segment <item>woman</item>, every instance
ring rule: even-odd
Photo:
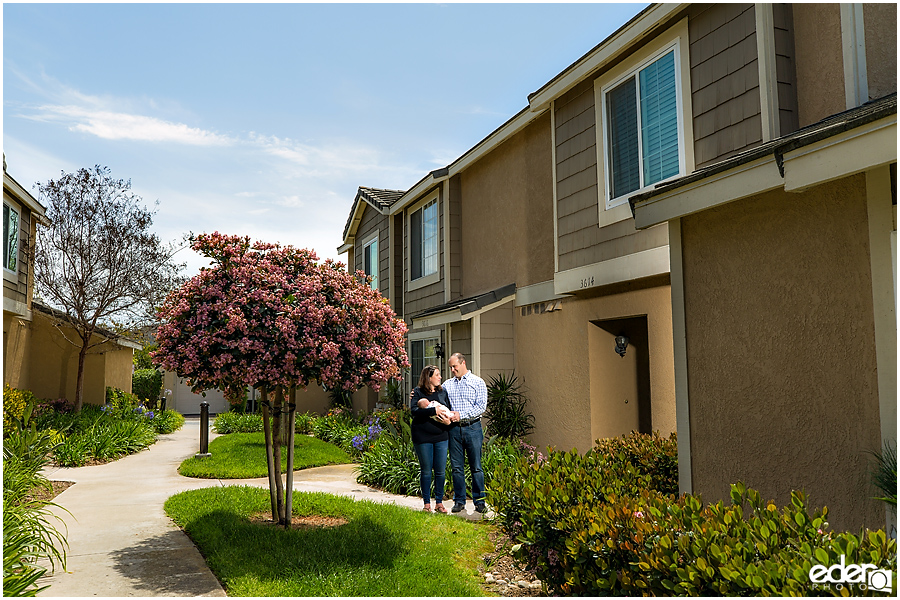
[[[432,471],[434,472],[435,510],[440,513],[447,513],[442,503],[445,483],[445,472],[448,453],[448,445],[449,437],[447,429],[450,423],[449,411],[450,407],[449,397],[441,385],[441,373],[437,367],[429,365],[424,368],[419,379],[418,387],[413,390],[410,407],[413,418],[411,427],[412,439],[420,467],[420,478],[425,512],[432,512],[431,503]],[[442,405],[447,411],[438,409]]]

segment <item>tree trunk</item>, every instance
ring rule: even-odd
[[[273,458],[275,467],[276,479],[276,491],[278,522],[284,524],[284,492],[283,483],[280,472],[281,459],[282,431],[282,414],[284,395],[283,386],[277,386],[275,392],[275,397],[273,409],[275,412],[273,426],[274,433],[273,446],[274,454]]]
[[[268,391],[266,387],[261,390],[261,401],[266,451],[267,467],[269,483],[272,517],[273,522],[277,522],[278,518],[276,494],[276,476],[280,476],[276,473],[274,466],[273,441],[272,429],[268,404]]]
[[[83,338],[83,343],[78,356],[77,376],[76,380],[75,401],[75,412],[81,412],[83,405],[84,369],[86,355],[91,335],[89,334],[86,340]],[[104,404],[105,402],[105,394],[104,396]]]
[[[289,407],[287,453],[286,490],[285,513],[286,517],[285,524],[285,529],[291,529],[292,511],[293,477],[294,457],[295,418],[296,400],[296,386],[290,386]]]

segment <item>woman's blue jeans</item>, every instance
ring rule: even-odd
[[[448,454],[448,440],[432,443],[413,444],[420,466],[420,480],[424,504],[430,504],[431,500],[432,476],[432,470],[434,474],[434,489],[436,502],[441,502],[443,498],[446,478],[445,472]]]

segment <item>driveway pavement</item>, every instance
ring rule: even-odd
[[[225,592],[190,539],[164,514],[163,505],[167,498],[179,492],[213,486],[236,485],[269,486],[266,478],[239,480],[197,479],[180,476],[176,470],[182,461],[199,451],[199,418],[188,418],[182,430],[163,436],[149,449],[108,464],[77,468],[55,468],[45,471],[50,480],[71,481],[76,483],[56,497],[55,502],[70,512],[55,510],[66,522],[69,544],[67,572],[58,571],[42,581],[52,586],[38,595],[51,597],[202,596],[226,596]],[[356,483],[352,465],[337,465],[295,471],[293,488],[299,491],[321,491],[384,503],[393,503],[420,510],[422,499],[390,494]],[[465,511],[453,516],[474,520],[482,519],[470,500]]]

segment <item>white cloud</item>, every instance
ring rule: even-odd
[[[130,140],[158,142],[170,142],[201,146],[222,146],[232,144],[233,140],[224,136],[180,123],[174,123],[153,117],[71,105],[46,105],[38,108],[39,113],[28,118],[45,121],[54,121],[67,123],[70,130],[88,133],[104,139],[117,140],[125,139]]]

